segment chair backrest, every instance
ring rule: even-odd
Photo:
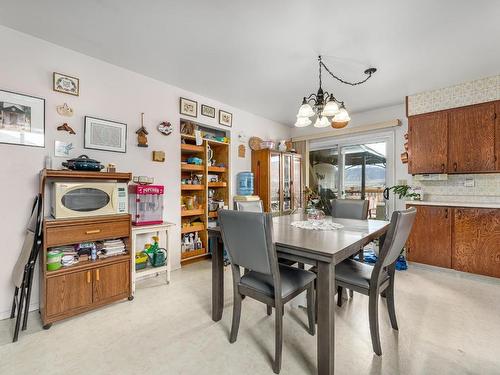
[[[332,211],[332,217],[337,218],[354,219],[365,220],[368,218],[369,200],[349,199],[331,199]]]
[[[234,202],[234,206],[235,210],[239,211],[254,212],[260,212],[260,213],[264,212],[262,200],[258,200],[256,201],[236,201]]]
[[[391,223],[388,231],[386,234],[384,243],[379,255],[381,267],[386,267],[396,261],[406,243],[416,217],[416,211],[415,207],[413,207],[403,211],[394,211],[391,218]]]
[[[273,230],[272,223],[272,215],[268,213],[261,213],[240,211],[224,210],[219,210],[218,216],[221,230],[222,238],[232,264],[238,266],[261,273],[275,276],[278,269],[276,254],[272,237]]]

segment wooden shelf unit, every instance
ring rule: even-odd
[[[225,205],[229,205],[230,172],[230,158],[229,154],[230,150],[229,143],[221,142],[203,137],[203,141],[202,145],[196,145],[196,140],[195,136],[185,134],[181,134],[181,179],[185,178],[189,178],[195,175],[202,175],[202,185],[181,184],[182,201],[185,202],[185,197],[190,196],[196,196],[198,201],[202,204],[200,208],[189,210],[183,206],[181,210],[181,220],[182,224],[189,223],[194,223],[190,226],[181,226],[181,242],[184,235],[197,232],[202,242],[202,249],[187,251],[181,253],[181,263],[184,265],[196,260],[200,260],[208,257],[208,238],[207,231],[208,219],[217,219],[217,212],[208,212],[209,189],[214,189],[217,198],[224,200]],[[213,158],[218,163],[223,163],[225,166],[209,166],[207,158],[209,148],[213,151]],[[203,164],[199,166],[184,163],[186,159],[193,156],[203,159]],[[211,129],[201,124],[196,124],[203,131],[209,132],[212,131],[217,135],[226,134],[224,130],[216,129]],[[209,174],[218,176],[218,182],[208,182],[208,176]],[[186,121],[193,121],[181,119],[181,124]]]
[[[123,299],[131,297],[130,258],[131,217],[129,214],[121,214],[70,219],[62,219],[44,218],[43,223],[43,245],[40,257],[40,314],[44,328],[49,328],[52,323],[111,303]],[[127,253],[110,257],[102,258],[95,261],[83,261],[71,266],[52,271],[47,270],[47,251],[54,247],[117,238],[123,239]],[[100,181],[104,180],[126,182],[131,181],[132,173],[89,172],[66,170],[53,170],[43,169],[39,175],[39,190],[44,200],[47,182],[65,180],[83,181]]]

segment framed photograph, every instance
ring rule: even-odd
[[[197,113],[198,103],[195,101],[180,97],[180,114],[186,115],[192,117],[197,117]]]
[[[90,149],[126,153],[127,125],[123,123],[86,116],[85,115],[84,134],[84,149]]]
[[[79,96],[79,79],[75,77],[70,76],[55,72],[53,74],[53,90],[55,91],[64,93],[72,95]]]
[[[230,127],[232,127],[232,114],[228,112],[221,110],[219,110],[219,124],[224,125]]]
[[[39,147],[45,147],[45,99],[35,97],[7,91],[0,90],[0,143]]]
[[[211,107],[207,105],[202,104],[201,107],[201,114],[208,117],[215,118],[215,113],[216,115],[215,108],[213,107]]]

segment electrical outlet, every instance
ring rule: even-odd
[[[475,185],[475,180],[472,178],[466,178],[464,181],[464,186],[467,187],[474,187]]]

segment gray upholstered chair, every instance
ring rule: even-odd
[[[264,212],[263,204],[262,200],[257,200],[255,201],[235,201],[234,204],[234,209],[238,211],[255,212]]]
[[[237,338],[240,320],[242,304],[242,296],[247,296],[275,308],[275,319],[276,323],[275,338],[275,358],[272,371],[279,373],[281,366],[283,334],[283,313],[284,305],[299,294],[306,290],[307,296],[309,331],[311,335],[315,335],[314,286],[315,274],[309,271],[284,265],[278,263],[276,252],[272,237],[272,215],[268,213],[260,213],[223,210],[219,210],[219,218],[222,238],[231,262],[233,280],[234,302],[230,342],[234,343]],[[249,272],[241,276],[240,267],[245,267]]]
[[[380,293],[385,292],[391,325],[394,330],[398,330],[395,310],[394,299],[395,265],[397,259],[406,242],[409,235],[416,216],[416,210],[414,207],[404,211],[396,211],[392,214],[391,223],[382,245],[378,259],[374,266],[348,259],[338,264],[335,269],[338,307],[342,305],[342,288],[346,288],[369,296],[369,321],[373,350],[378,355],[382,354],[379,331],[378,318],[378,302]]]
[[[339,218],[365,220],[368,218],[369,202],[368,200],[350,199],[331,199],[332,211],[332,217]]]

